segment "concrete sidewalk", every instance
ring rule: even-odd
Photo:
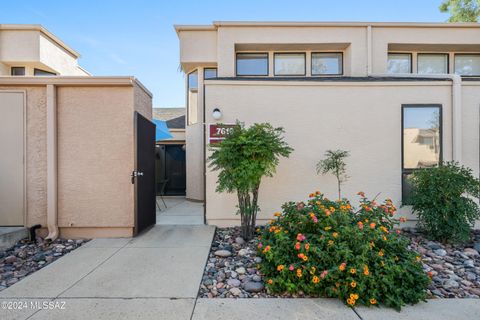
[[[0,292],[0,319],[161,319],[190,319],[193,311],[195,302],[214,232],[214,226],[161,226],[157,225],[144,234],[132,239],[95,239],[14,285]],[[5,303],[10,301],[25,303],[23,310],[5,310]],[[54,308],[42,310],[42,302],[51,302]]]
[[[95,239],[0,293],[0,319],[113,319],[218,320],[222,319],[236,320],[253,319],[257,320],[324,319],[355,319],[372,320],[381,319],[398,320],[405,319],[428,320],[467,320],[480,319],[480,299],[441,299],[406,307],[399,313],[390,309],[360,307],[352,310],[336,299],[196,299],[214,232],[214,226],[178,226],[158,225],[134,239]],[[6,310],[5,307],[11,307],[18,310]]]

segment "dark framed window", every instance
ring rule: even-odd
[[[387,66],[387,73],[394,74],[401,74],[412,73],[412,54],[410,53],[395,53],[391,52],[393,53],[388,53]]]
[[[208,79],[217,78],[217,68],[205,68],[204,71],[204,79]]]
[[[455,54],[454,59],[454,69],[455,73],[461,75],[476,76],[480,76],[480,54]]]
[[[194,124],[198,122],[198,70],[190,72],[187,76],[187,122],[189,125]]]
[[[417,58],[417,74],[447,74],[449,71],[449,61],[448,54],[438,53],[418,53]]]
[[[306,75],[306,53],[296,53],[290,52],[288,53],[274,53],[274,76],[302,76]]]
[[[343,75],[343,52],[315,52],[311,54],[311,73],[313,76],[318,75]]]
[[[409,204],[409,200],[411,188],[408,177],[416,170],[439,165],[442,160],[442,139],[443,134],[442,121],[442,106],[438,104],[414,104],[410,105],[402,105],[402,172],[402,203]]]
[[[34,71],[34,76],[56,76],[56,73],[51,72],[40,69],[35,68]]]
[[[14,76],[25,76],[25,67],[11,67],[11,75]]]
[[[268,76],[269,70],[268,53],[236,53],[236,76]]]

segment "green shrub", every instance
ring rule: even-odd
[[[416,213],[419,219],[419,226],[430,238],[444,242],[459,242],[468,241],[470,234],[470,230],[476,219],[480,218],[480,214],[479,207],[472,197],[478,199],[480,191],[480,184],[478,179],[473,176],[472,170],[453,162],[447,162],[437,167],[421,169],[414,171],[410,180],[413,187],[410,201],[413,206],[413,212]]]
[[[269,123],[254,124],[247,128],[244,124],[237,121],[236,126],[234,126],[221,143],[211,148],[213,152],[208,159],[210,168],[214,171],[219,171],[218,175],[216,191],[220,192],[237,193],[238,203],[238,212],[241,217],[242,236],[246,240],[250,240],[254,234],[257,214],[259,210],[258,199],[260,184],[263,177],[272,177],[281,157],[288,157],[293,150],[283,138],[284,131],[282,127],[274,128]]]
[[[429,279],[423,270],[419,254],[407,249],[408,241],[392,229],[398,223],[393,217],[396,209],[390,200],[378,205],[374,200],[369,200],[361,193],[360,209],[355,212],[347,200],[333,201],[325,198],[323,194],[315,192],[306,203],[298,203],[290,202],[283,205],[283,213],[275,213],[276,218],[267,225],[259,237],[258,250],[263,259],[259,268],[266,278],[267,288],[274,293],[297,293],[301,291],[311,296],[337,297],[351,306],[358,304],[371,305],[381,304],[398,309],[405,304],[412,304],[424,299]]]

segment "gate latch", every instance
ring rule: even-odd
[[[133,172],[132,170],[131,179],[131,183],[134,184],[135,182],[135,178],[139,176],[143,176],[143,172],[135,170]]]

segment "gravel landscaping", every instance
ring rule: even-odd
[[[1,291],[14,284],[22,279],[47,265],[66,254],[82,245],[88,241],[81,239],[77,240],[67,239],[58,239],[52,242],[46,242],[42,239],[38,239],[37,243],[31,243],[25,239],[19,241],[13,246],[5,250],[0,250],[0,291]]]
[[[264,282],[263,278],[257,269],[257,265],[261,262],[261,258],[256,256],[255,240],[246,243],[241,237],[240,228],[217,228],[203,277],[198,296],[202,298],[254,298],[279,297],[268,293],[264,287]],[[427,240],[420,234],[410,230],[403,230],[404,235],[411,239],[411,249],[418,251],[422,256],[425,271],[431,275],[432,279],[428,292],[429,298],[480,298],[480,231],[474,233],[475,242],[465,246],[455,245],[443,245],[437,242]],[[280,297],[303,297],[301,293],[297,295],[290,295],[286,294]]]

